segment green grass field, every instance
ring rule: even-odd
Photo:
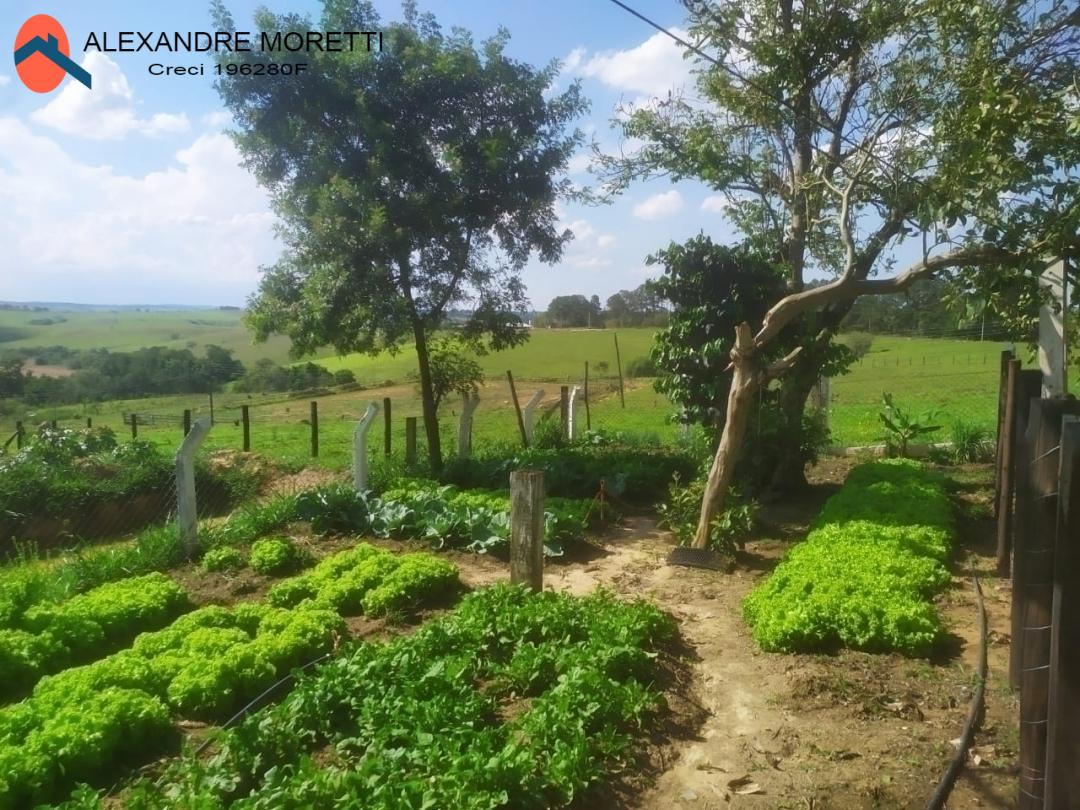
[[[882,437],[878,415],[882,393],[891,392],[900,407],[917,412],[933,409],[943,429],[933,436],[945,441],[956,418],[993,428],[996,411],[1000,343],[880,336],[874,338],[869,354],[831,384],[830,423],[835,444],[851,446],[876,442]],[[513,370],[523,404],[538,387],[545,387],[548,405],[556,401],[560,384],[581,384],[586,361],[590,365],[593,427],[670,437],[679,429],[669,421],[674,408],[644,380],[628,382],[627,407],[623,409],[616,394],[615,330],[538,330],[520,347],[478,358],[488,378],[475,424],[474,444],[517,440],[517,426],[504,372]],[[211,342],[233,349],[244,362],[265,356],[285,363],[288,343],[283,337],[263,345],[254,345],[235,311],[205,310],[142,312],[123,310],[114,312],[0,312],[0,346],[56,344],[129,350],[149,345],[200,346]],[[369,390],[320,396],[321,465],[342,466],[348,458],[352,427],[369,402],[392,397],[395,447],[404,445],[404,417],[421,415],[413,381],[416,357],[408,346],[396,354],[329,356],[317,360],[332,370],[348,367]],[[310,458],[309,399],[224,393],[216,396],[217,426],[208,441],[208,447],[240,447],[239,408],[244,402],[251,406],[253,448],[299,464]],[[55,418],[65,423],[83,422],[88,416],[129,436],[122,417],[135,411],[140,414],[140,434],[170,447],[179,441],[182,411],[189,408],[195,417],[210,414],[207,396],[177,396],[39,409],[21,415],[31,424]],[[654,332],[650,329],[621,329],[617,331],[623,366],[648,354]],[[446,403],[442,427],[445,448],[456,446],[457,402]],[[371,445],[382,447],[382,417],[371,432]],[[30,325],[29,320],[64,319],[49,325]],[[0,431],[5,439],[10,426],[2,425]]]
[[[111,311],[67,311],[53,310],[42,312],[0,310],[0,348],[64,346],[74,349],[102,348],[120,351],[131,351],[150,346],[162,346],[175,349],[190,348],[200,356],[205,345],[214,344],[233,350],[235,356],[247,365],[264,356],[282,363],[288,362],[289,340],[283,337],[276,337],[264,344],[256,345],[240,320],[240,312],[231,310],[136,311],[127,309]],[[53,321],[36,324],[31,321]]]

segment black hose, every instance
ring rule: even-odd
[[[941,810],[945,803],[967,759],[967,753],[979,724],[985,701],[985,684],[987,677],[987,620],[981,587],[977,577],[972,578],[976,593],[980,625],[980,639],[978,673],[978,682],[971,704],[958,749],[927,805],[927,810]]]

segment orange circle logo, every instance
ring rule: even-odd
[[[18,76],[27,88],[38,93],[47,93],[56,88],[68,73],[67,64],[71,64],[69,43],[65,30],[57,20],[47,14],[38,14],[28,19],[19,30],[15,42],[15,62]]]

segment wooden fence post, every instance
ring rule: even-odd
[[[311,454],[313,458],[317,458],[319,454],[319,438],[318,415],[318,405],[317,401],[311,401],[310,406],[311,447]]]
[[[24,440],[25,430],[22,421],[16,421],[16,438],[15,436],[17,450],[22,449]]]
[[[186,557],[190,560],[198,549],[198,522],[195,480],[194,454],[211,428],[209,418],[200,418],[186,435],[176,455],[175,461],[177,494],[177,513],[181,543]]]
[[[58,427],[58,420],[54,419],[50,421],[50,426],[52,430],[56,430]]]
[[[543,588],[544,481],[544,472],[535,470],[517,470],[510,473],[511,505],[510,559],[511,583],[526,584],[533,592],[541,592]]]
[[[570,405],[569,392],[569,386],[564,385],[560,387],[560,414],[562,434],[564,440],[568,440],[571,438],[570,433],[570,428],[569,409]]]
[[[994,507],[997,511],[1001,501],[1001,487],[1003,471],[1002,467],[1004,423],[1009,382],[1008,372],[1009,366],[1009,361],[1013,359],[1013,352],[1007,349],[1000,353],[999,392],[995,464],[995,480]]]
[[[192,415],[191,410],[185,409],[183,412],[182,424],[183,422],[183,435],[186,436],[190,433],[192,425]]]
[[[358,422],[354,431],[353,444],[353,459],[354,487],[357,492],[363,492],[367,489],[368,469],[369,464],[368,459],[367,438],[368,432],[375,417],[378,412],[378,405],[374,403],[369,403],[364,415]]]
[[[614,340],[617,364],[617,368],[619,381],[619,390],[621,403],[621,407],[625,410],[625,402],[624,383],[621,362],[621,358],[617,335],[617,331],[614,335]]]
[[[406,417],[406,431],[405,464],[408,469],[415,467],[417,458],[417,417]]]
[[[1046,797],[1046,810],[1055,810],[1080,807],[1080,728],[1075,720],[1080,714],[1080,419],[1065,416],[1062,427],[1058,489],[1058,518],[1054,560],[1054,578],[1049,685]]]
[[[463,395],[463,408],[459,419],[458,442],[458,456],[465,459],[471,455],[472,445],[472,435],[473,415],[479,403],[479,396],[476,392]]]
[[[1080,413],[1080,401],[1070,403],[1063,399],[1043,399],[1032,402],[1027,436],[1030,449],[1028,461],[1031,467],[1025,496],[1028,501],[1018,535],[1016,569],[1022,574],[1013,594],[1014,605],[1018,602],[1022,619],[1020,629],[1020,773],[1019,810],[1044,810],[1048,731],[1048,719],[1055,538],[1058,518],[1058,482],[1063,415]]]
[[[1006,380],[1003,386],[1003,408],[999,428],[998,447],[996,461],[996,497],[995,508],[997,516],[997,571],[1000,576],[1008,576],[1010,571],[1011,539],[1015,477],[1014,459],[1017,433],[1016,417],[1019,388],[1020,360],[1010,358],[1007,362]]]
[[[242,447],[244,452],[248,452],[251,448],[250,433],[250,417],[249,406],[245,404],[241,406],[241,414],[243,441]]]
[[[131,436],[133,440],[137,439],[138,433],[137,422],[138,424],[137,414],[133,412],[131,415]]]
[[[92,419],[91,417],[87,417],[86,421],[86,425],[87,429],[91,429],[92,427]]]
[[[1014,689],[1020,689],[1020,660],[1022,645],[1022,615],[1021,608],[1023,584],[1026,580],[1023,567],[1026,557],[1019,552],[1026,542],[1027,534],[1022,534],[1017,527],[1029,528],[1030,478],[1033,436],[1028,436],[1031,408],[1041,395],[1042,375],[1038,370],[1021,370],[1016,403],[1016,420],[1014,428],[1013,475],[1014,513],[1011,519],[1013,556],[1012,585],[1010,665],[1009,680]]]
[[[530,439],[530,431],[527,431],[519,400],[517,396],[515,385],[511,369],[506,372],[511,394],[511,398],[514,404],[519,431],[522,441],[523,447],[528,447]]]
[[[388,459],[391,455],[392,449],[392,431],[391,408],[391,399],[388,397],[383,397],[383,404],[384,426],[384,454]]]

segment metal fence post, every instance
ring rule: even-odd
[[[560,420],[563,439],[570,440],[569,425],[569,406],[570,402],[569,395],[569,386],[564,385],[560,387]]]
[[[384,453],[385,457],[390,458],[392,451],[392,432],[391,399],[388,397],[384,397],[383,402],[384,424]]]
[[[185,437],[176,455],[175,464],[176,469],[177,509],[180,537],[185,556],[190,560],[198,549],[198,530],[194,456],[211,427],[210,420],[204,417],[197,420]]]
[[[368,477],[369,466],[367,442],[368,433],[379,409],[377,403],[370,403],[363,416],[356,425],[353,438],[353,462],[354,484],[357,493],[366,490]]]

